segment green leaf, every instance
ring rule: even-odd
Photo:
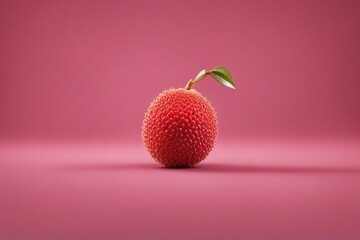
[[[206,70],[203,70],[199,72],[199,73],[194,80],[195,81],[196,81],[202,78],[206,75]]]
[[[235,85],[233,81],[232,77],[230,73],[226,68],[222,67],[217,67],[210,71],[211,76],[217,81],[222,84],[228,87],[235,89]]]

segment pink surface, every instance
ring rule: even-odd
[[[111,143],[3,143],[0,147],[0,177],[1,201],[0,236],[6,239],[68,239],[336,239],[360,239],[360,141],[351,139],[338,140],[305,140],[241,141],[218,144],[210,158],[194,169],[165,169],[150,160],[143,148],[137,144]]]
[[[155,1],[35,0],[0,0],[0,239],[178,239],[354,239],[360,239],[360,44],[360,1],[231,1]],[[215,107],[219,122],[219,135],[214,150],[206,161],[194,169],[163,169],[153,162],[141,143],[141,124],[147,107],[160,92],[171,87],[182,87],[201,70],[213,68],[218,65],[227,66],[233,75],[237,90],[227,89],[208,77],[195,86]]]

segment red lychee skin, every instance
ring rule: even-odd
[[[218,124],[215,110],[207,99],[194,89],[188,90],[182,88],[177,89],[171,89],[163,91],[151,104],[145,114],[142,129],[142,139],[148,151],[155,160],[166,167],[191,167],[205,159],[214,146],[218,130]]]

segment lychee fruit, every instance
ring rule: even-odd
[[[231,88],[235,88],[232,78],[228,70],[223,67],[218,67],[210,71],[202,70],[195,79],[188,82],[185,88],[180,88],[176,89],[172,88],[164,91],[151,103],[145,115],[142,127],[142,139],[146,148],[154,160],[166,167],[178,168],[191,167],[197,164],[206,158],[214,146],[218,130],[218,123],[215,110],[210,103],[204,96],[194,89],[192,89],[193,85],[208,75],[210,75],[219,82]]]

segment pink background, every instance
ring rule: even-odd
[[[360,1],[140,1],[0,0],[0,237],[32,239],[91,237],[98,239],[117,237],[148,239],[236,239],[243,238],[289,239],[360,238]],[[220,125],[217,145],[207,160],[194,169],[171,170],[159,168],[145,151],[140,138],[142,120],[148,105],[163,90],[172,87],[182,87],[202,69],[210,69],[219,65],[226,66],[232,73],[237,89],[232,91],[207,77],[195,86],[216,108]]]
[[[182,87],[201,70],[223,65],[230,69],[238,87],[236,91],[225,88],[210,79],[205,80],[196,86],[214,105],[219,115],[221,136],[236,138],[240,136],[336,134],[360,134],[360,80],[360,46],[360,1],[130,1],[1,1],[0,3],[0,80],[0,132],[2,137],[55,138],[92,138],[139,139],[139,132],[144,112],[150,103],[161,91],[170,87]]]

